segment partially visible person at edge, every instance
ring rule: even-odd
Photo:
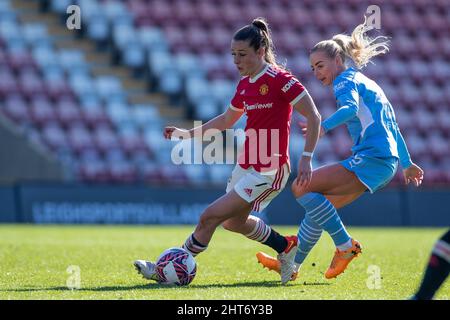
[[[434,245],[420,286],[415,294],[411,298],[411,300],[431,300],[448,277],[450,270],[450,229],[448,229]]]

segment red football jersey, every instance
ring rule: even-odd
[[[290,123],[293,107],[307,92],[302,84],[289,72],[272,65],[267,65],[255,78],[243,77],[238,84],[236,92],[231,102],[230,109],[245,112],[248,117],[245,129],[246,137],[243,151],[238,158],[238,162],[242,168],[246,169],[253,166],[256,171],[266,173],[275,171],[284,164],[289,162],[289,145]]]

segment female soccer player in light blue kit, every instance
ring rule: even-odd
[[[364,34],[371,29],[364,23],[355,28],[351,36],[341,34],[316,44],[310,53],[310,63],[315,76],[323,85],[332,86],[337,103],[338,110],[322,123],[320,136],[345,123],[353,142],[352,157],[337,163],[324,166],[313,171],[311,182],[306,188],[293,184],[292,191],[300,205],[304,207],[306,213],[298,232],[299,245],[295,258],[291,263],[292,272],[286,275],[283,271],[282,283],[295,279],[302,262],[319,239],[323,230],[328,231],[336,246],[336,250],[330,266],[324,276],[329,279],[336,277],[344,271],[351,260],[361,252],[361,244],[350,236],[343,224],[336,210],[354,201],[367,190],[373,193],[388,184],[395,175],[399,162],[402,167],[406,183],[413,182],[417,187],[421,184],[423,177],[423,170],[412,162],[404,140],[399,129],[392,106],[381,88],[372,80],[363,75],[359,70],[370,62],[370,58],[389,51],[385,37],[369,38]],[[258,260],[269,269],[279,271],[279,261],[262,253],[257,253]],[[356,67],[348,67],[345,60],[351,60]],[[301,124],[305,133],[307,127]]]

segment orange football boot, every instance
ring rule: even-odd
[[[329,267],[324,276],[328,279],[334,278],[336,277],[345,271],[349,263],[362,252],[362,248],[360,243],[356,240],[352,239],[352,247],[344,251],[340,251],[340,250],[336,248],[335,254]]]
[[[278,259],[266,254],[263,252],[258,252],[256,255],[258,262],[262,264],[262,265],[270,270],[274,271],[281,275],[281,264],[279,260]],[[285,237],[288,242],[287,249],[283,252],[286,253],[290,253],[290,251],[294,249],[296,250],[298,244],[297,237],[295,236],[287,236],[289,237]],[[290,281],[295,281],[298,275],[298,272],[294,272],[291,276]]]

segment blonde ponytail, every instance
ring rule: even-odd
[[[350,36],[343,34],[336,35],[330,40],[322,41],[315,45],[311,52],[322,50],[326,52],[329,56],[333,58],[339,54],[345,64],[346,58],[350,58],[359,69],[365,67],[370,62],[372,58],[378,55],[387,53],[390,50],[388,45],[389,41],[387,37],[381,36],[373,38],[368,37],[365,33],[373,28],[366,24],[366,16],[364,22],[356,27]]]

